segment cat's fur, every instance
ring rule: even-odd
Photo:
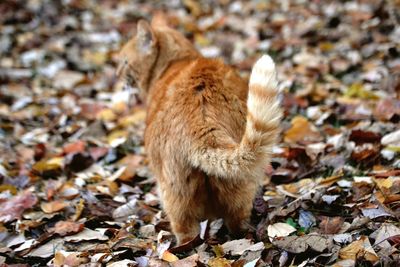
[[[277,98],[277,86],[274,61],[266,55],[259,59],[253,67],[249,84],[240,77],[235,70],[225,64],[219,59],[210,59],[202,57],[184,36],[168,26],[161,17],[156,17],[150,24],[143,20],[138,22],[136,35],[125,45],[120,53],[121,60],[117,73],[131,83],[137,84],[147,105],[147,113],[145,137],[145,146],[153,172],[156,177],[163,206],[179,243],[184,243],[197,235],[199,231],[199,222],[204,219],[223,218],[230,231],[235,234],[240,233],[250,216],[253,199],[264,176],[263,169],[268,164],[272,147],[276,142],[279,130],[281,111]]]

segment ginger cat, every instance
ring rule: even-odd
[[[254,197],[264,177],[263,170],[269,162],[272,146],[276,143],[282,114],[277,97],[277,86],[274,61],[267,55],[262,56],[253,67],[249,84],[239,76],[234,69],[224,64],[222,60],[202,57],[185,37],[174,29],[170,28],[161,16],[156,16],[150,24],[143,20],[138,21],[136,35],[122,48],[117,74],[131,84],[136,83],[147,105],[147,113],[145,137],[145,146],[150,162],[152,171],[157,179],[159,192],[163,207],[171,223],[171,226],[179,244],[189,241],[199,233],[199,222],[206,219],[222,218],[232,234],[238,234],[243,231],[250,216]]]

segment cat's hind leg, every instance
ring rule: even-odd
[[[215,184],[218,189],[218,205],[223,212],[223,216],[225,224],[232,236],[237,237],[241,236],[247,232],[248,228],[253,205],[253,201],[258,188],[256,183],[247,182],[231,183],[229,184],[225,181],[218,181],[220,182]]]
[[[204,185],[199,176],[193,173],[186,179],[185,183],[181,182],[182,183],[176,182],[168,186],[161,186],[161,195],[164,209],[170,222],[172,230],[176,237],[178,244],[186,243],[196,237],[200,231],[200,222],[205,219],[205,215],[207,200],[207,195],[204,189]]]

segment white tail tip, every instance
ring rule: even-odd
[[[276,73],[275,68],[275,64],[271,57],[268,55],[263,55],[260,59],[259,58],[253,67],[252,72],[250,78],[250,85],[256,84],[261,86],[264,87],[271,85],[271,82],[274,82]]]

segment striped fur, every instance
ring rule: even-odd
[[[272,59],[267,55],[263,55],[256,63],[253,67],[249,83],[249,90],[247,102],[247,118],[245,132],[240,143],[233,144],[233,140],[230,145],[216,147],[197,147],[192,154],[192,163],[211,175],[215,175],[222,178],[232,178],[236,179],[252,177],[256,179],[261,179],[262,168],[268,163],[273,145],[276,143],[279,132],[279,124],[282,116],[282,112],[277,97],[278,91],[276,77],[275,65]]]

